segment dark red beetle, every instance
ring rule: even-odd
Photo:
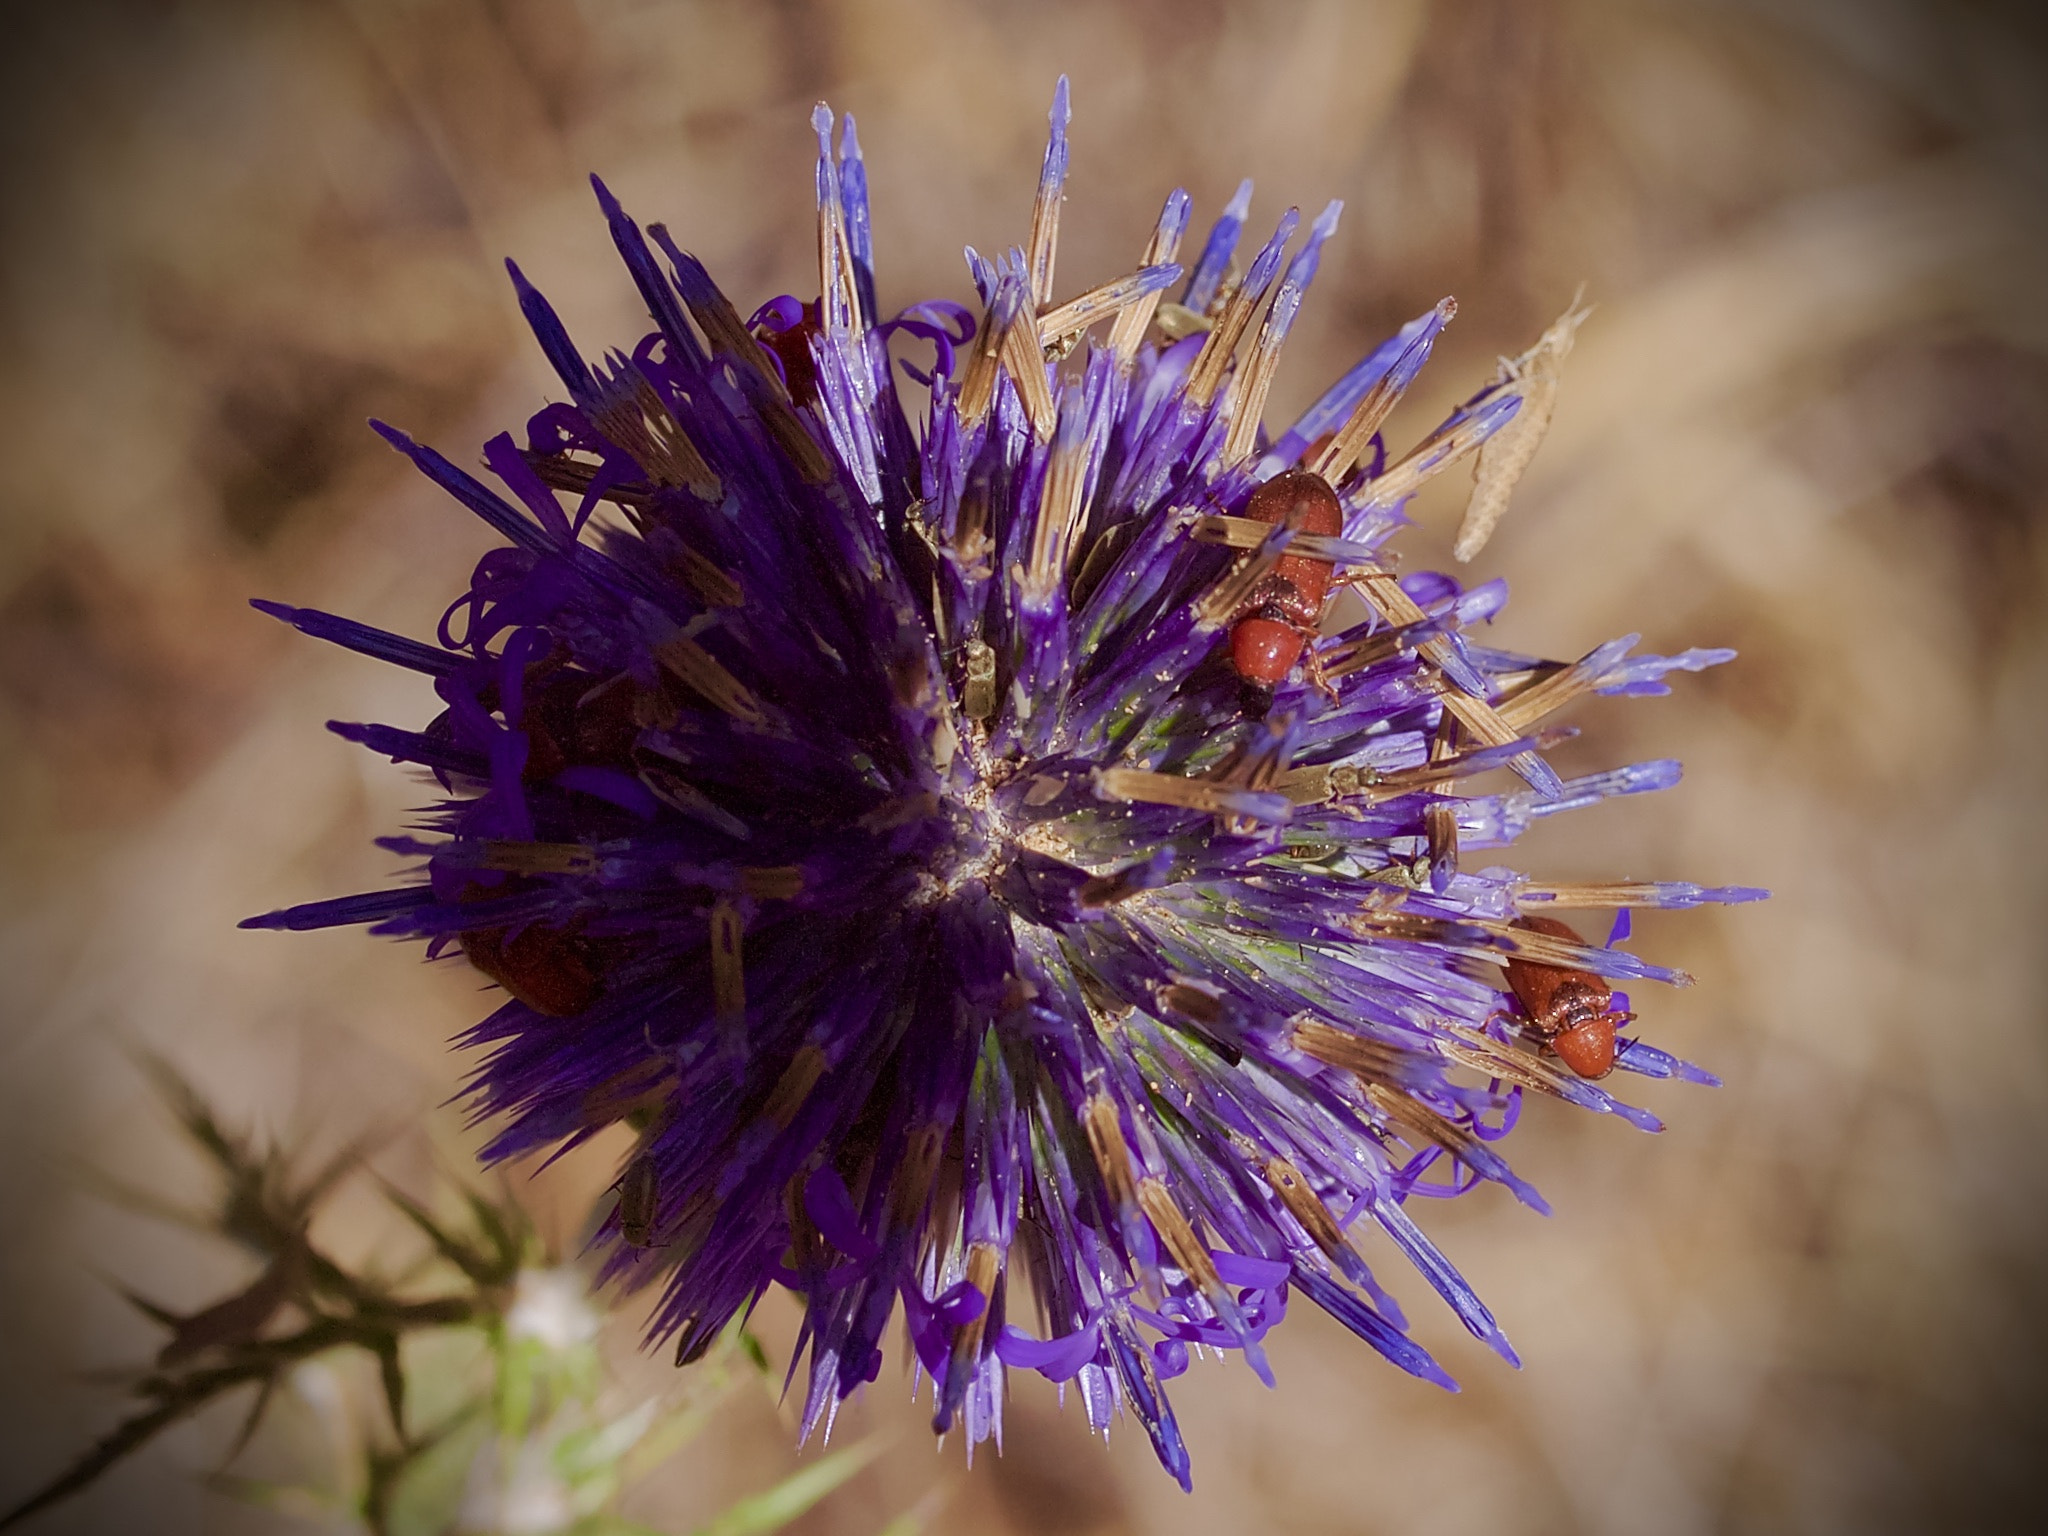
[[[1288,678],[1318,626],[1334,568],[1328,559],[1286,552],[1247,597],[1236,616],[1230,635],[1231,664],[1245,682],[1270,690]],[[1271,525],[1291,520],[1298,533],[1333,537],[1342,533],[1343,511],[1328,481],[1312,471],[1295,468],[1264,482],[1252,493],[1242,516]]]
[[[458,937],[463,952],[473,966],[537,1012],[554,1018],[579,1014],[594,1003],[602,987],[602,971],[589,947],[574,930],[532,923],[514,933],[502,928],[463,930]]]
[[[546,783],[570,765],[632,769],[632,750],[639,731],[634,716],[638,695],[630,680],[604,681],[550,657],[526,667],[519,727],[528,740],[528,756],[521,776],[528,783]],[[457,941],[472,965],[537,1012],[558,1018],[586,1011],[602,990],[605,969],[621,957],[618,940],[589,940],[575,923],[565,927],[531,923],[517,929],[483,928],[461,930]],[[457,900],[482,902],[506,896],[521,887],[518,876],[471,883]],[[499,689],[492,683],[478,698],[487,709],[500,709]]]
[[[1511,957],[1506,960],[1506,979],[1535,1030],[1573,1073],[1592,1080],[1606,1076],[1613,1068],[1616,1051],[1616,1029],[1636,1016],[1631,1012],[1611,1013],[1613,993],[1603,978],[1586,970]],[[1524,916],[1516,920],[1515,927],[1575,943],[1584,942],[1566,923],[1548,916]]]
[[[773,353],[780,362],[791,401],[798,406],[815,404],[817,399],[816,365],[811,350],[811,339],[822,332],[821,305],[815,300],[801,306],[801,316],[784,328],[776,329],[773,318],[760,321],[755,333],[760,344]]]

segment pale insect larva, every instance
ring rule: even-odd
[[[1523,402],[1513,417],[1484,444],[1476,460],[1474,485],[1452,550],[1457,561],[1468,562],[1485,546],[1503,516],[1510,497],[1545,436],[1555,408],[1563,361],[1572,349],[1578,328],[1591,313],[1591,306],[1580,307],[1583,285],[1566,310],[1524,354],[1500,362],[1496,384],[1515,387]]]

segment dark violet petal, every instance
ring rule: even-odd
[[[552,552],[558,547],[547,531],[526,519],[476,480],[429,447],[420,444],[401,431],[374,420],[369,424],[391,445],[412,460],[419,469],[515,545],[539,552]]]
[[[988,1298],[969,1282],[963,1280],[933,1301],[933,1314],[948,1327],[961,1327],[976,1320],[987,1310]]]
[[[1220,1277],[1228,1284],[1251,1287],[1271,1287],[1285,1283],[1293,1268],[1287,1261],[1265,1259],[1219,1250],[1212,1252],[1211,1256]]]
[[[858,1262],[868,1262],[878,1255],[880,1249],[860,1226],[858,1216],[844,1182],[833,1169],[825,1168],[814,1174],[806,1184],[804,1194],[805,1209],[824,1236],[843,1252]]]
[[[504,263],[514,285],[520,308],[549,362],[576,401],[588,400],[596,393],[595,383],[588,366],[570,339],[558,316],[546,299],[529,283],[515,262],[508,258]]]
[[[804,316],[804,304],[793,295],[783,294],[764,302],[745,323],[750,331],[766,330],[776,333],[787,331],[799,324]]]
[[[1322,1275],[1304,1267],[1297,1270],[1294,1278],[1308,1298],[1344,1325],[1401,1370],[1455,1393],[1459,1385],[1429,1354],[1365,1302]]]
[[[329,927],[372,923],[410,912],[435,901],[431,886],[418,886],[332,899],[297,906],[242,920],[237,926],[249,929],[315,930]]]
[[[573,537],[571,528],[553,492],[542,481],[518,450],[510,435],[501,433],[486,444],[484,452],[485,462],[515,493],[548,532],[564,544]]]
[[[1093,1322],[1086,1326],[1053,1339],[1038,1340],[1012,1326],[1005,1326],[998,1338],[995,1351],[1007,1364],[1036,1371],[1051,1381],[1062,1382],[1071,1379],[1094,1358],[1099,1348],[1099,1331]]]
[[[615,244],[662,335],[671,350],[673,360],[693,374],[701,372],[709,360],[680,308],[677,296],[660,271],[637,224],[633,222],[601,180],[593,175],[590,181],[609,226]]]
[[[468,658],[316,609],[294,607],[262,599],[250,599],[251,606],[298,629],[302,633],[388,663],[436,677],[449,676],[463,666]]]

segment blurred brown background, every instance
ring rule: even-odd
[[[1587,285],[1600,307],[1569,364],[1556,429],[1479,571],[1515,581],[1505,641],[1560,656],[1634,628],[1656,649],[1731,643],[1743,659],[1656,702],[1598,701],[1571,765],[1682,755],[1684,787],[1547,825],[1518,861],[1546,871],[1769,884],[1769,907],[1648,918],[1640,947],[1702,976],[1695,990],[1653,998],[1655,1038],[1725,1074],[1725,1089],[1642,1088],[1672,1128],[1658,1139],[1537,1105],[1516,1150],[1558,1211],[1543,1222],[1492,1191],[1421,1216],[1497,1308],[1528,1364],[1514,1374],[1477,1349],[1407,1275],[1394,1283],[1466,1390],[1451,1398],[1394,1373],[1306,1307],[1277,1340],[1277,1394],[1237,1367],[1200,1366],[1179,1386],[1198,1492],[1180,1496],[1128,1426],[1104,1453],[1035,1381],[1017,1388],[1003,1459],[935,1455],[891,1371],[845,1422],[901,1429],[891,1453],[798,1529],[863,1536],[943,1482],[939,1532],[1521,1532],[2027,1530],[2043,1422],[2047,1060],[2042,1029],[2044,460],[2048,460],[2048,75],[2023,9],[1939,4],[1477,0],[1287,3],[731,0],[141,0],[7,11],[0,415],[8,441],[0,529],[0,998],[0,1501],[10,1501],[107,1425],[115,1402],[85,1374],[139,1360],[153,1339],[102,1277],[190,1306],[237,1282],[232,1259],[98,1198],[93,1169],[179,1194],[199,1177],[126,1052],[162,1050],[236,1115],[303,1139],[387,1132],[378,1167],[406,1180],[462,1150],[434,1110],[459,1080],[443,1040],[484,1006],[472,978],[359,935],[239,934],[245,913],[380,883],[390,862],[368,844],[421,795],[403,773],[323,733],[325,718],[421,719],[431,706],[418,680],[297,638],[242,606],[260,593],[426,634],[483,539],[362,427],[387,416],[463,459],[552,388],[497,263],[515,255],[590,353],[644,329],[581,177],[599,170],[642,220],[666,219],[745,306],[806,281],[813,100],[856,111],[872,172],[883,305],[970,291],[957,252],[1022,238],[1054,76],[1072,74],[1076,111],[1061,293],[1129,268],[1165,190],[1184,181],[1204,225],[1242,174],[1259,178],[1253,222],[1340,195],[1348,207],[1275,392],[1280,421],[1397,323],[1453,291],[1462,311],[1396,433],[1419,433]],[[186,1427],[38,1530],[182,1532],[298,1529],[200,1490],[232,1420]],[[794,1464],[785,1413],[749,1392],[636,1505],[678,1532]],[[609,1169],[601,1154],[530,1190],[562,1242]],[[1409,559],[1445,560],[1462,484],[1426,496]]]

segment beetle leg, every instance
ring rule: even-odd
[[[1333,707],[1341,701],[1339,691],[1326,675],[1314,643],[1316,636],[1306,633],[1302,662],[1308,681],[1325,696]]]
[[[1488,1014],[1482,1022],[1481,1027],[1482,1032],[1487,1031],[1496,1019],[1505,1021],[1511,1031],[1518,1036],[1526,1035],[1529,1022],[1522,1016],[1504,1009],[1496,1009]]]

